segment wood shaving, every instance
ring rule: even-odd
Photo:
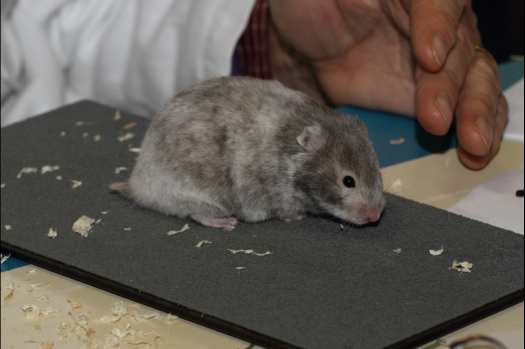
[[[400,248],[396,248],[398,249],[394,249],[393,252],[398,253],[398,254],[401,253],[402,249]]]
[[[156,318],[161,315],[159,313],[155,313],[140,315],[136,312],[133,312],[132,315],[135,320],[140,322],[151,319]]]
[[[83,126],[87,124],[83,121],[79,121],[75,123],[75,126]]]
[[[344,230],[345,226],[342,224],[340,224],[341,231],[342,230]]]
[[[39,307],[33,304],[28,304],[30,305],[25,305],[21,308],[22,310],[25,314],[25,318],[28,320],[33,320],[38,318],[40,314],[40,310]]]
[[[238,270],[242,270],[246,268],[247,267],[237,267],[234,269]]]
[[[89,133],[86,132],[81,135],[85,138],[89,137]]]
[[[114,323],[120,321],[120,319],[123,317],[121,316],[104,316],[98,319],[98,321],[105,323]]]
[[[82,181],[72,180],[69,181],[72,182],[72,188],[74,189],[82,185]]]
[[[125,231],[131,231],[131,227],[127,227],[122,229]]]
[[[64,131],[63,130],[60,134],[60,136],[64,137],[65,135],[66,137],[66,132]]]
[[[100,213],[105,215],[110,212],[108,211],[103,211]]]
[[[5,263],[9,258],[10,258],[11,254],[7,255],[0,255],[1,256],[0,263],[1,264]]]
[[[57,236],[57,230],[55,230],[52,228],[50,228],[47,234],[48,237],[52,239],[55,239]]]
[[[102,219],[97,219],[99,220],[96,220],[95,224],[96,224],[100,223]]]
[[[399,138],[401,139],[395,139],[390,141],[390,144],[393,145],[400,145],[404,143],[405,143],[406,140],[403,138]]]
[[[5,225],[5,229],[8,231],[12,229],[12,226],[10,225]]]
[[[42,342],[30,341],[26,341],[23,343],[30,343],[39,344],[43,345],[39,348],[44,349],[53,349],[54,343],[52,342],[46,342],[45,339],[42,339]],[[35,326],[35,329],[37,329],[37,326]],[[40,333],[41,331],[41,327],[39,331]]]
[[[101,139],[101,135],[98,134],[94,136],[94,142],[99,142]]]
[[[0,188],[2,188],[3,189],[6,185],[6,183],[1,183]]]
[[[120,174],[120,172],[125,171],[129,171],[129,169],[125,167],[116,167],[114,173],[116,174]]]
[[[42,285],[40,284],[33,284],[29,286],[25,289],[29,292],[33,292],[36,288],[42,287]]]
[[[131,148],[130,147],[129,151],[135,153],[139,153],[141,150],[141,148],[135,147]]]
[[[238,250],[228,249],[226,250],[234,254],[240,253],[251,254],[252,254],[255,256],[261,257],[264,256],[273,254],[272,252],[268,251],[264,253],[257,253],[253,251],[255,250]]]
[[[95,220],[91,218],[84,215],[82,215],[73,225],[72,230],[77,233],[84,237],[88,237],[88,233],[92,228],[93,224]]]
[[[124,302],[120,301],[113,303],[113,307],[111,310],[113,315],[118,316],[124,316],[128,314],[128,311],[124,304]]]
[[[60,169],[59,165],[53,165],[55,166],[49,165],[44,165],[41,170],[41,174],[44,174],[50,172],[56,171]]]
[[[55,178],[58,180],[62,180],[63,179],[62,176],[59,175]]]
[[[391,188],[392,189],[397,189],[402,186],[402,182],[400,178],[396,179],[393,183],[392,181]]]
[[[235,227],[233,226],[229,226],[231,227],[223,228],[223,229],[227,231],[231,231],[235,230]]]
[[[251,250],[239,250],[227,249],[227,251],[231,252],[233,254],[242,253],[251,254],[255,251]]]
[[[434,256],[436,256],[441,255],[444,251],[443,247],[439,250],[429,250],[429,253]]]
[[[190,229],[189,224],[185,224],[180,230],[176,231],[171,231],[167,232],[167,235],[171,236],[172,235],[178,234]]]
[[[129,133],[126,133],[125,135],[118,137],[118,139],[120,142],[124,142],[125,141],[130,140],[135,137],[135,134],[131,133],[127,132]]]
[[[83,304],[81,302],[71,298],[69,298],[68,297],[67,302],[69,302],[71,306],[71,309],[76,309],[83,308]]]
[[[165,323],[170,325],[173,324],[174,321],[178,319],[178,316],[173,315],[171,314],[167,314],[166,318]]]
[[[198,242],[196,246],[195,247],[199,248],[204,244],[211,244],[212,242],[207,240],[203,240],[199,242]]]
[[[41,311],[40,313],[44,316],[48,316],[52,314],[57,314],[58,312],[58,310],[51,307],[50,307],[46,308],[47,309]]]
[[[121,114],[119,110],[118,109],[115,113],[114,120],[117,121],[121,120],[122,118]]]
[[[12,298],[14,294],[14,290],[10,290],[10,292],[4,297],[4,301],[6,301]]]
[[[255,253],[254,251],[253,255],[260,257],[273,254],[272,252],[268,251],[264,253]]]
[[[124,127],[125,131],[126,130],[136,127],[134,126],[137,126],[137,122],[133,122],[126,124]]]
[[[48,300],[49,298],[48,296],[44,295],[43,296],[35,297],[33,297],[33,300],[39,302],[43,302]]]
[[[23,167],[19,173],[18,172],[17,179],[20,179],[22,175],[22,174],[37,173],[38,171],[38,169],[33,167],[25,167],[24,169]]]
[[[12,298],[16,289],[16,288],[14,284],[15,283],[11,283],[6,286],[6,288],[11,291],[4,297],[4,301],[6,301]]]
[[[152,343],[142,340],[130,342],[131,341],[127,341],[126,344],[133,345],[145,345],[149,346],[153,348],[158,348],[158,346],[156,343],[157,339],[160,338],[161,340],[161,337],[157,337],[154,341],[154,343]]]
[[[461,273],[471,273],[471,269],[473,268],[473,264],[467,261],[462,262],[458,263],[457,260],[454,260],[450,269],[456,270],[457,271]]]
[[[127,336],[128,335],[134,336],[136,332],[134,330],[130,329],[131,325],[128,323],[124,329],[122,330],[117,327],[116,327],[112,329],[111,334],[112,334],[120,338],[123,338]]]

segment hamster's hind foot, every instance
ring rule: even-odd
[[[308,217],[307,216],[306,214],[295,215],[297,216],[284,217],[280,219],[282,220],[289,223],[295,221],[299,221],[304,219]]]
[[[234,217],[222,218],[211,218],[200,216],[191,216],[192,219],[197,222],[205,226],[211,227],[214,228],[220,228],[228,230],[232,230],[237,226],[239,225],[239,221],[235,218]]]

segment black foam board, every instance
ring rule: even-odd
[[[139,146],[150,120],[123,113],[121,121],[114,121],[115,110],[86,100],[1,129],[1,181],[6,184],[1,191],[2,249],[32,263],[142,303],[269,348],[411,348],[429,341],[523,300],[524,270],[524,241],[523,236],[387,193],[386,211],[379,224],[363,228],[348,226],[342,229],[339,223],[325,217],[309,217],[304,221],[289,223],[274,221],[253,224],[243,223],[232,232],[203,227],[191,221],[163,215],[137,206],[108,191],[109,183],[126,180],[130,171],[114,172],[117,167],[133,168],[137,155],[128,149]],[[72,231],[72,225],[82,215],[101,220],[85,238]],[[470,274],[450,270],[453,260],[471,262],[474,266]],[[243,253],[233,254],[226,249],[252,249],[257,253],[273,252],[263,257]],[[42,175],[39,170],[46,165],[59,165],[60,170]],[[179,229],[187,222],[191,229],[169,237],[166,232]],[[18,175],[23,167],[36,167],[40,172]],[[117,138],[128,132],[136,134],[133,139],[122,142]],[[54,240],[46,236],[51,227],[59,233]],[[428,250],[443,248],[443,254],[434,257]],[[201,239],[213,242],[199,248],[195,247]],[[73,189],[71,180],[82,181],[82,185]],[[132,121],[138,124],[130,129],[123,128]]]

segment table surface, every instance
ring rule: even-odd
[[[65,277],[12,258],[2,265],[1,282],[1,348],[59,348],[86,347],[111,348],[120,342],[120,347],[143,348],[230,349],[259,348],[251,344],[181,319],[173,319],[166,314]],[[522,142],[504,141],[497,157],[483,171],[469,171],[459,163],[455,150],[454,134],[441,138],[424,136],[412,119],[348,107],[342,108],[343,112],[360,116],[366,123],[380,159],[384,184],[389,192],[443,209],[448,209],[465,197],[477,186],[524,165],[524,146]],[[471,334],[487,334],[499,339],[511,349],[523,348],[524,332],[524,308],[522,303],[446,336],[447,340],[461,339]],[[499,66],[504,89],[523,77],[523,62],[510,62]],[[129,314],[116,322],[100,322],[93,319],[112,316],[115,302],[122,302]],[[50,310],[49,314],[30,320],[21,308],[30,305],[37,306],[41,311]],[[398,146],[390,144],[390,140],[405,138],[405,143]],[[133,318],[132,313],[142,315],[159,314],[153,318]],[[392,183],[399,179],[403,185],[392,187]],[[388,121],[389,128],[384,127],[384,121]]]

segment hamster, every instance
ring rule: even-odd
[[[146,133],[136,165],[128,182],[113,183],[110,188],[144,207],[182,218],[188,217],[206,226],[231,230],[240,222],[258,222],[271,219],[281,219],[286,221],[301,220],[308,214],[330,214],[345,221],[360,225],[379,220],[385,204],[378,160],[363,122],[356,117],[340,114],[310,98],[306,94],[289,89],[275,81],[266,81],[244,77],[224,77],[198,83],[175,96],[157,113]]]

